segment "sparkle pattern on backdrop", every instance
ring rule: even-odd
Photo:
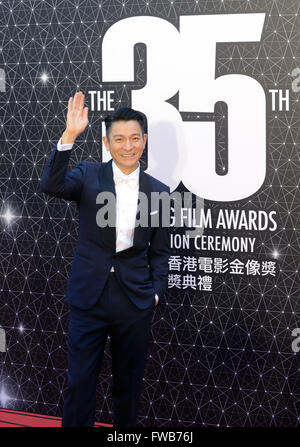
[[[67,100],[78,88],[85,92],[101,88],[101,43],[106,30],[116,21],[134,15],[152,15],[164,18],[178,27],[179,15],[266,12],[266,19],[261,43],[217,44],[216,74],[242,73],[257,79],[264,87],[268,101],[267,131],[268,137],[267,178],[256,195],[233,205],[241,209],[277,210],[278,231],[259,233],[256,258],[275,258],[279,268],[277,278],[215,276],[213,294],[172,289],[166,294],[166,302],[157,309],[153,324],[153,335],[140,410],[140,423],[144,425],[171,426],[299,426],[300,353],[291,351],[292,330],[299,326],[299,159],[299,94],[291,90],[292,70],[300,65],[300,6],[298,0],[200,0],[162,1],[64,0],[1,0],[0,5],[0,68],[5,70],[5,88],[0,90],[0,201],[0,326],[6,330],[6,352],[0,352],[0,407],[60,417],[66,383],[66,359],[68,308],[63,301],[77,235],[77,212],[74,204],[48,197],[39,192],[39,180],[46,160],[64,128]],[[72,154],[71,168],[81,160],[100,161],[101,114],[90,113],[90,124]],[[97,421],[112,422],[110,354],[107,346],[98,392]],[[130,105],[131,89],[141,87],[146,80],[145,46],[138,46],[136,54],[136,84],[113,86],[118,105]],[[271,98],[267,90],[276,88],[290,89],[290,112],[271,112]],[[221,204],[205,203],[217,211]]]

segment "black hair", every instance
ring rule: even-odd
[[[146,131],[146,124],[147,120],[145,115],[143,113],[127,107],[123,107],[123,108],[116,109],[112,114],[108,115],[105,119],[106,134],[108,138],[110,128],[111,128],[113,122],[122,121],[127,121],[134,120],[138,122],[140,124],[142,131],[143,135]]]

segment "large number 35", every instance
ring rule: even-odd
[[[265,14],[200,15],[180,17],[179,31],[166,20],[154,17],[142,16],[128,18],[115,23],[104,35],[102,50],[102,81],[107,82],[134,82],[134,47],[136,43],[145,43],[147,50],[147,82],[143,89],[132,91],[132,107],[144,112],[148,116],[150,147],[148,161],[149,172],[171,186],[171,192],[182,181],[187,188],[197,196],[216,201],[231,201],[243,199],[253,194],[262,186],[266,172],[266,96],[264,90],[258,81],[246,75],[234,74],[223,75],[216,78],[216,42],[251,42],[260,41],[264,24]],[[183,121],[180,112],[214,112],[215,102],[224,101],[228,107],[228,170],[225,176],[216,173],[215,152],[215,123],[207,121]],[[179,91],[179,111],[165,100],[174,96]]]

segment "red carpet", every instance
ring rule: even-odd
[[[57,417],[31,413],[16,411],[14,410],[0,409],[0,427],[61,427],[61,418]],[[109,424],[95,423],[95,427],[113,427]]]

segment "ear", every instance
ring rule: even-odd
[[[108,138],[105,136],[104,137],[103,135],[102,140],[105,146],[107,151],[110,151]]]
[[[146,144],[148,136],[145,132],[144,135],[144,149]]]

